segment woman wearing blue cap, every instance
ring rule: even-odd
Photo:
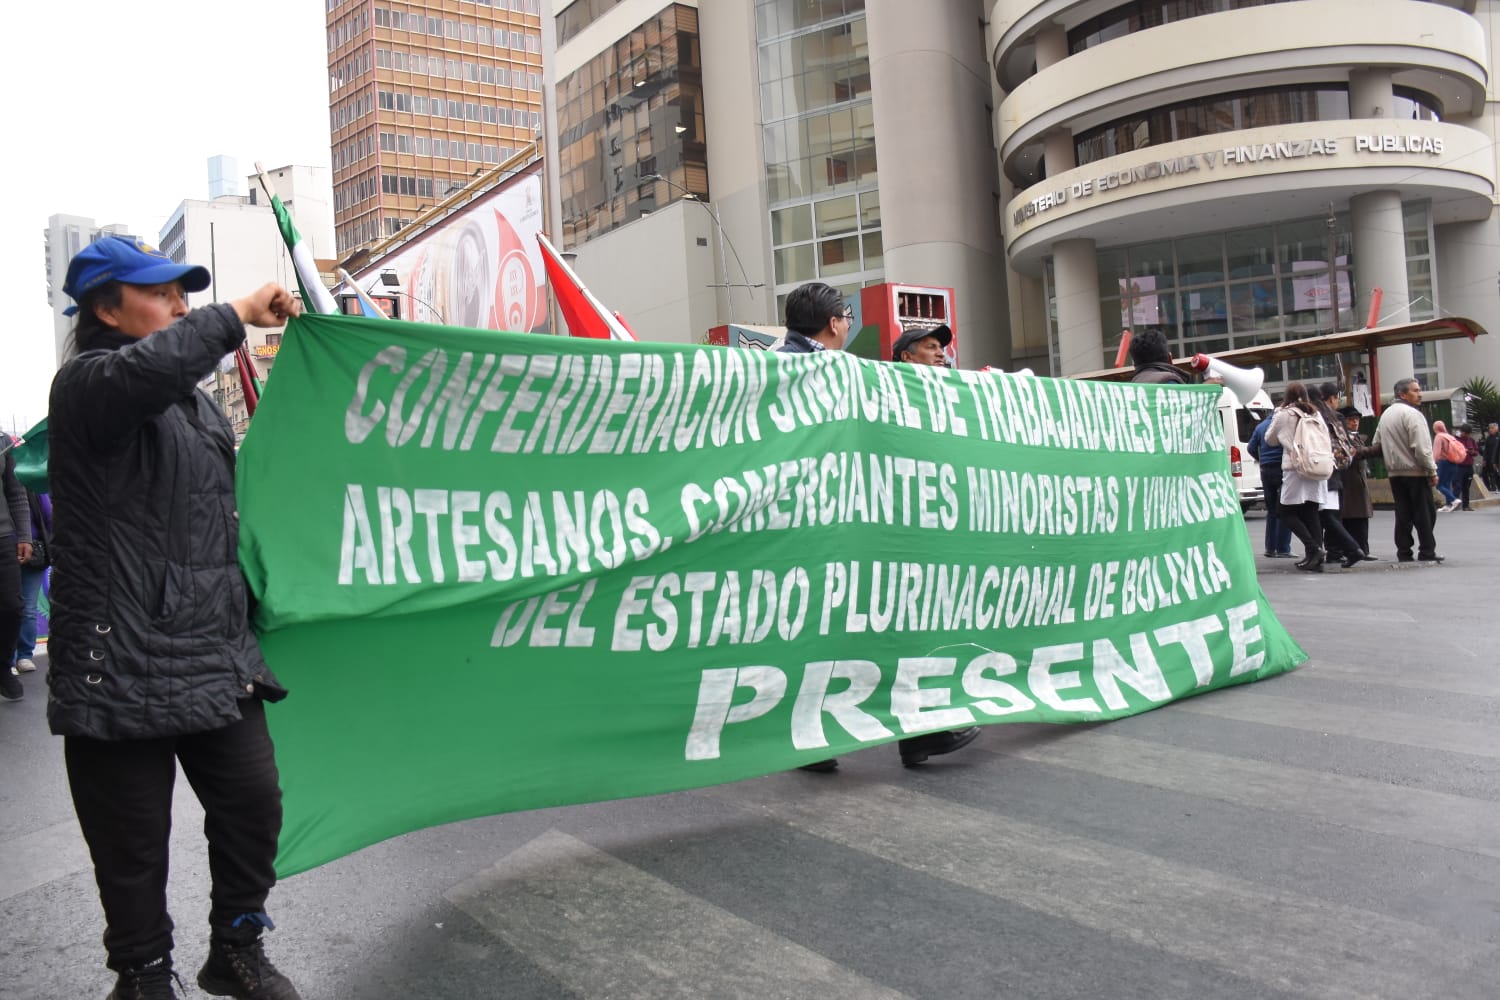
[[[106,921],[107,964],[119,977],[109,1000],[173,998],[172,923],[165,906],[173,782],[179,764],[203,806],[212,883],[209,956],[198,977],[199,987],[216,996],[297,1000],[297,990],[266,958],[260,941],[282,815],[279,781],[263,705],[287,694],[267,668],[249,626],[246,588],[238,567],[233,436],[227,420],[196,385],[245,339],[245,324],[279,328],[299,307],[289,292],[273,283],[242,299],[189,312],[185,294],[209,287],[208,270],[174,262],[136,240],[109,236],[80,251],[70,263],[63,290],[77,301],[72,350],[51,388],[49,477],[54,505],[53,572],[48,718],[52,731],[63,736],[72,797],[93,861]]]

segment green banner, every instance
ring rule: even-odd
[[[761,775],[918,733],[1005,721],[1081,722],[1128,716],[1181,697],[1286,671],[1305,659],[1261,594],[1215,411],[1221,389],[1084,382],[874,363],[835,352],[795,357],[729,348],[605,342],[473,331],[344,316],[304,316],[291,323],[240,458],[241,560],[259,602],[256,621],[267,658],[293,695],[270,711],[287,805],[278,869],[285,876],[415,828],[506,811],[664,792]]]

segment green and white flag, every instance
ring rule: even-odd
[[[758,776],[916,734],[990,722],[1092,722],[1143,712],[1171,700],[1284,672],[1306,659],[1262,595],[1215,411],[1221,388],[1083,382],[867,362],[839,352],[797,356],[723,348],[540,337],[352,317],[304,315],[290,323],[277,363],[277,384],[253,422],[240,456],[241,561],[258,602],[256,623],[268,661],[293,694],[270,710],[287,810],[277,870],[289,875],[405,831],[480,815],[676,790]]]
[[[48,420],[44,419],[25,433],[20,444],[15,450],[15,474],[22,485],[39,493],[46,493],[49,489],[48,480],[49,438],[47,426]]]
[[[324,314],[337,313],[339,308],[333,297],[322,283],[317,266],[307,245],[302,241],[289,212],[272,188],[266,175],[260,170],[260,180],[268,196],[281,235],[291,255],[301,296],[307,307],[315,312]]]

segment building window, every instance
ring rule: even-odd
[[[1314,121],[1347,121],[1350,117],[1347,85],[1338,87],[1274,88],[1212,97],[1173,105],[1122,118],[1078,134],[1075,138],[1075,150],[1079,166],[1133,150],[1202,135],[1219,134],[1254,128]],[[1438,103],[1430,96],[1405,88],[1396,88],[1391,117],[1397,120],[1439,120]],[[1017,178],[1018,183],[1029,183],[1040,178]]]
[[[697,9],[674,3],[557,83],[559,143],[559,182],[562,202],[563,246],[571,247],[608,232],[690,192],[702,200],[709,198],[703,126],[702,72]],[[515,124],[538,126],[541,112],[521,111],[515,117]],[[518,86],[530,82],[519,69],[513,77]],[[653,172],[667,178],[666,182],[645,180]]]
[[[883,280],[883,244],[870,85],[868,39],[862,4],[843,4],[833,13],[814,4],[760,2],[756,9],[763,123],[763,167],[771,208],[770,224],[774,274],[779,301],[791,287],[809,280],[822,280],[853,296],[861,286]]]
[[[1158,327],[1165,333],[1175,357],[1213,353],[1329,333],[1335,329],[1351,330],[1362,324],[1354,315],[1356,252],[1348,213],[1335,213],[1331,229],[1326,216],[1099,250],[1096,255],[1101,295],[1100,314],[1106,349],[1098,367],[1111,365],[1124,328]],[[1438,315],[1429,202],[1413,202],[1403,206],[1411,320],[1417,321]],[[1264,365],[1268,386],[1292,380],[1336,380],[1340,362],[1337,358],[1310,358]],[[1437,352],[1432,344],[1412,346],[1417,374],[1431,388],[1437,375]],[[1058,371],[1055,288],[1050,258],[1044,271],[1049,305],[1048,335],[1054,367]]]
[[[1224,11],[1287,2],[1291,0],[1164,0],[1137,0],[1114,8],[1081,24],[1068,32],[1069,53],[1073,54],[1114,39],[1169,23]]]

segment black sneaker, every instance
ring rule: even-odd
[[[24,699],[24,688],[13,666],[0,669],[0,701],[11,702],[16,702]]]
[[[197,978],[198,986],[208,994],[240,1000],[300,1000],[300,995],[287,977],[278,971],[265,954],[262,942],[258,934],[244,943],[220,939],[211,940],[209,956]]]
[[[164,957],[123,971],[119,973],[116,986],[105,1000],[178,1000],[178,995],[173,988],[173,981],[181,982],[174,971],[169,957]]]

